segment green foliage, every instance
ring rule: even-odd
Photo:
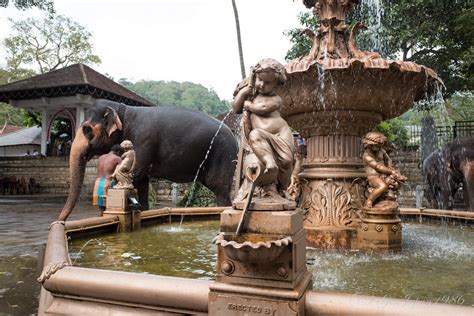
[[[377,49],[384,57],[393,58],[399,58],[427,66],[435,70],[444,81],[447,95],[463,90],[472,91],[474,87],[474,68],[473,64],[474,56],[474,5],[472,1],[464,0],[441,0],[437,1],[427,0],[381,0],[383,14],[380,27],[377,31],[379,37],[383,40],[382,47]],[[317,18],[308,13],[304,13],[299,16],[300,23],[303,27],[286,32],[293,46],[288,52],[286,58],[291,59],[305,55],[309,52],[310,43],[307,38],[298,35],[302,29],[307,28],[314,30],[318,27]],[[360,4],[348,17],[347,24],[351,26],[356,21],[360,21],[369,26],[370,29],[374,14]],[[362,50],[372,50],[369,32],[358,37],[358,44]]]
[[[83,27],[69,18],[61,15],[57,15],[52,18],[37,19],[31,18],[20,21],[14,21],[10,19],[14,33],[12,36],[6,38],[3,43],[6,53],[6,69],[9,73],[17,75],[23,69],[34,69],[40,73],[43,73],[57,69],[62,68],[74,63],[97,64],[101,62],[97,55],[92,54],[92,45],[90,42],[91,34]]]
[[[191,187],[180,202],[179,201],[179,206],[198,207],[207,207],[216,206],[217,204],[215,196],[213,192],[203,185],[197,182],[191,186]]]
[[[216,92],[201,85],[189,82],[185,82],[181,83],[173,81],[141,81],[132,83],[123,78],[118,81],[124,86],[140,95],[161,106],[179,106],[198,110],[206,113],[212,116],[229,111],[229,105],[227,101],[220,100]]]
[[[457,121],[474,121],[474,96],[473,92],[455,92],[446,102],[446,108],[449,116],[452,120]]]
[[[21,126],[23,125],[23,118],[21,109],[18,109],[14,108],[8,104],[2,103],[0,103],[0,130],[4,124],[16,125]]]
[[[150,181],[149,186],[148,200],[149,202],[149,208],[152,209],[158,205],[158,203],[159,199],[157,190],[154,187]]]
[[[407,130],[404,125],[403,121],[399,118],[395,118],[395,119],[384,121],[375,127],[375,131],[379,132],[383,134],[387,137],[389,141],[400,147],[406,146],[408,144],[409,138]]]
[[[472,92],[465,91],[461,92],[456,92],[444,101],[439,103],[429,111],[429,113],[435,120],[437,126],[452,125],[456,121],[470,121],[474,120],[474,95]],[[421,123],[421,119],[426,116],[428,112],[421,112],[413,109],[401,115],[400,119],[404,121],[408,125],[418,125]]]
[[[55,13],[54,6],[54,1],[52,0],[15,0],[11,1],[7,0],[3,0],[1,1],[0,2],[0,7],[4,7],[5,8],[12,4],[13,3],[16,8],[20,10],[24,10],[29,9],[35,7],[41,10],[48,12],[49,14],[53,14]]]
[[[6,52],[6,68],[0,70],[0,85],[28,78],[38,73],[42,73],[64,67],[74,63],[96,64],[100,62],[100,58],[92,53],[92,47],[90,43],[91,33],[87,32],[82,26],[67,17],[54,15],[40,20],[31,18],[21,21],[10,20],[14,34],[4,40],[3,45]],[[41,125],[41,116],[37,113],[14,108],[6,104],[0,104],[0,124],[11,124],[27,126]],[[14,1],[15,5],[20,5],[19,9],[25,9],[32,6],[37,6],[41,9],[53,1]],[[8,6],[8,0],[4,7]]]
[[[285,57],[286,60],[290,60],[295,59],[299,57],[305,56],[310,51],[311,47],[311,40],[306,36],[301,34],[302,31],[307,28],[314,31],[318,28],[319,24],[319,19],[310,12],[303,12],[298,15],[299,22],[301,25],[301,27],[288,30],[289,31],[284,32],[285,35],[290,37],[290,41],[292,44],[292,46],[287,53]]]

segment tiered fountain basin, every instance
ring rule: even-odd
[[[397,117],[410,109],[416,101],[422,100],[433,94],[440,82],[435,72],[429,68],[411,62],[397,61],[392,61],[380,58],[372,59],[329,59],[307,63],[303,57],[286,65],[288,82],[278,91],[285,102],[281,112],[291,126],[308,136],[312,135],[311,130],[314,125],[322,125],[330,127],[334,131],[342,131],[351,127],[338,122],[337,114],[342,115],[346,111],[351,119],[347,123],[363,123],[367,130],[381,121]],[[357,122],[360,117],[364,122]]]
[[[396,232],[391,232],[391,228],[383,223],[374,223],[374,227],[385,226],[384,232],[375,230],[372,237],[355,239],[357,235],[363,235],[365,231],[357,233],[362,227],[363,217],[370,217],[363,210],[367,185],[361,156],[362,152],[361,138],[383,120],[394,118],[404,113],[416,102],[435,94],[441,83],[435,72],[429,68],[410,62],[388,60],[378,57],[323,59],[306,56],[287,63],[287,83],[277,92],[282,96],[284,104],[281,111],[282,115],[294,129],[307,138],[307,156],[303,162],[303,169],[299,176],[306,180],[303,190],[301,207],[307,212],[305,227],[308,231],[308,244],[314,247],[352,249],[369,249],[374,248],[394,250],[400,249],[401,239],[401,228]],[[395,221],[398,214],[393,215]]]

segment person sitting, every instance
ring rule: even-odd
[[[122,160],[120,157],[120,145],[113,145],[109,153],[100,156],[97,161],[97,180],[96,178],[93,194],[93,205],[98,206],[101,217],[106,208],[105,197],[109,188],[113,187],[114,184],[112,176],[115,170],[116,166],[120,164]]]

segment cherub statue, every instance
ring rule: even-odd
[[[275,199],[286,197],[285,191],[289,184],[293,166],[294,144],[292,132],[285,120],[280,115],[280,109],[282,105],[282,99],[275,92],[278,85],[282,85],[286,82],[285,67],[274,59],[264,59],[251,69],[250,78],[240,84],[234,93],[233,110],[239,114],[243,112],[242,121],[242,144],[248,153],[244,160],[243,167],[247,175],[235,200],[243,200],[249,192],[249,181],[258,183],[260,197],[271,197]],[[254,174],[249,178],[249,172]]]
[[[392,166],[392,161],[385,150],[393,151],[393,145],[388,141],[384,135],[377,132],[369,132],[364,137],[362,141],[365,149],[363,156],[364,163],[369,185],[369,193],[365,205],[366,208],[372,208],[377,201],[377,208],[390,209],[397,208],[396,198],[396,194],[401,184],[406,183],[407,177],[403,176]]]
[[[124,152],[121,157],[122,161],[116,168],[112,176],[118,183],[114,187],[114,189],[134,189],[133,182],[133,173],[135,166],[135,151],[133,150],[133,146],[132,142],[128,140],[124,140],[120,145]]]

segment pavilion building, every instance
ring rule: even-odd
[[[106,99],[132,106],[155,106],[155,104],[140,96],[89,67],[82,64],[75,64],[70,66],[35,76],[30,78],[0,86],[0,102],[8,103],[14,107],[41,113],[42,120],[41,145],[41,155],[47,155],[47,145],[51,138],[51,130],[54,120],[58,118],[69,119],[72,129],[71,141],[74,137],[75,131],[85,119],[85,111],[93,107],[95,99]]]

